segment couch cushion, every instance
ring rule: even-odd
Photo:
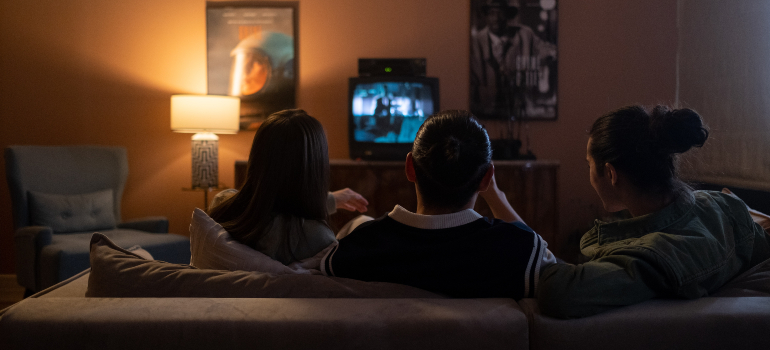
[[[112,229],[116,227],[116,220],[114,215],[113,190],[107,189],[91,193],[70,195],[41,193],[33,191],[28,191],[31,221],[32,225],[51,227],[55,233],[62,233]]]
[[[757,296],[770,297],[770,258],[733,279],[710,296],[715,297],[730,297]]]
[[[515,301],[507,299],[336,299],[155,298],[52,298],[27,300],[8,310],[0,321],[0,336],[6,349],[186,349],[285,349],[396,349],[403,350],[454,349],[528,349],[526,318]],[[319,276],[302,275],[293,277],[311,278]]]
[[[715,298],[705,297],[693,300],[656,299],[630,306],[620,308],[596,315],[579,319],[565,320],[552,318],[542,315],[535,299],[523,299],[519,303],[529,319],[530,335],[530,349],[588,349],[592,350],[677,349],[770,349],[770,338],[766,335],[770,326],[770,297]]]
[[[274,274],[320,274],[320,260],[336,243],[320,252],[315,256],[302,261],[293,263],[287,266],[252,248],[233,239],[227,231],[200,209],[196,208],[193,213],[190,228],[191,259],[190,265],[203,269],[213,269],[235,271],[251,271],[266,272]]]
[[[39,285],[41,289],[51,286],[89,268],[89,243],[93,232],[73,233],[62,235],[53,234],[51,243],[41,249],[39,254]],[[188,263],[190,258],[190,246],[189,239],[185,236],[174,234],[160,234],[128,229],[116,229],[101,232],[120,247],[130,247],[138,244],[156,259],[176,263]]]
[[[199,269],[188,265],[173,264],[161,261],[147,261],[117,246],[102,234],[94,233],[91,242],[91,271],[86,296],[91,297],[203,297],[226,298],[360,298],[364,297],[377,298],[437,298],[439,295],[408,286],[389,283],[373,282],[365,282],[342,278],[333,278],[317,275],[286,274],[282,275],[255,272],[212,270]]]

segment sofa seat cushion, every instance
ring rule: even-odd
[[[0,320],[0,337],[9,348],[44,349],[70,348],[75,349],[291,349],[411,349],[415,350],[438,349],[528,349],[527,319],[513,299],[320,299],[141,298],[50,298],[27,300],[7,311]],[[313,278],[321,276],[297,275],[293,277]]]
[[[757,296],[770,297],[770,259],[769,259],[755,266],[732,280],[711,295],[713,297],[732,297]]]
[[[592,350],[677,349],[770,349],[770,337],[764,335],[770,327],[770,297],[725,297],[719,298],[705,297],[693,300],[667,299],[655,299],[642,303],[613,310],[586,318],[567,320],[551,318],[540,314],[536,299],[524,299],[519,302],[529,319],[531,349],[588,349]]]
[[[439,298],[439,295],[409,286],[380,282],[366,282],[342,278],[332,278],[320,275],[289,274],[279,275],[257,272],[199,269],[189,265],[174,264],[161,261],[148,261],[119,247],[104,235],[95,232],[91,241],[91,270],[86,297],[200,297],[223,298]]]
[[[89,267],[89,243],[93,232],[82,233],[53,234],[51,243],[43,247],[40,252],[40,269],[39,273],[41,288],[46,288],[77,274]],[[190,250],[189,239],[185,236],[174,234],[159,234],[127,229],[117,229],[101,232],[104,236],[108,237],[119,246],[128,248],[138,244],[156,259],[176,263],[188,263],[190,258]]]

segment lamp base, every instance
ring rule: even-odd
[[[209,188],[218,186],[218,136],[212,133],[198,133],[192,136],[192,188]]]

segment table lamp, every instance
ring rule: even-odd
[[[192,137],[192,189],[203,188],[207,189],[218,187],[218,134],[234,134],[238,132],[240,112],[240,99],[236,97],[211,95],[171,95],[171,128],[173,132],[188,133],[195,133]]]

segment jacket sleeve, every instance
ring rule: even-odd
[[[558,263],[547,266],[541,271],[540,284],[537,293],[539,308],[544,315],[560,318],[578,318],[596,314],[615,308],[642,302],[664,294],[667,289],[665,274],[656,267],[661,265],[652,264],[644,259],[628,255],[610,255],[586,263],[577,265]]]

